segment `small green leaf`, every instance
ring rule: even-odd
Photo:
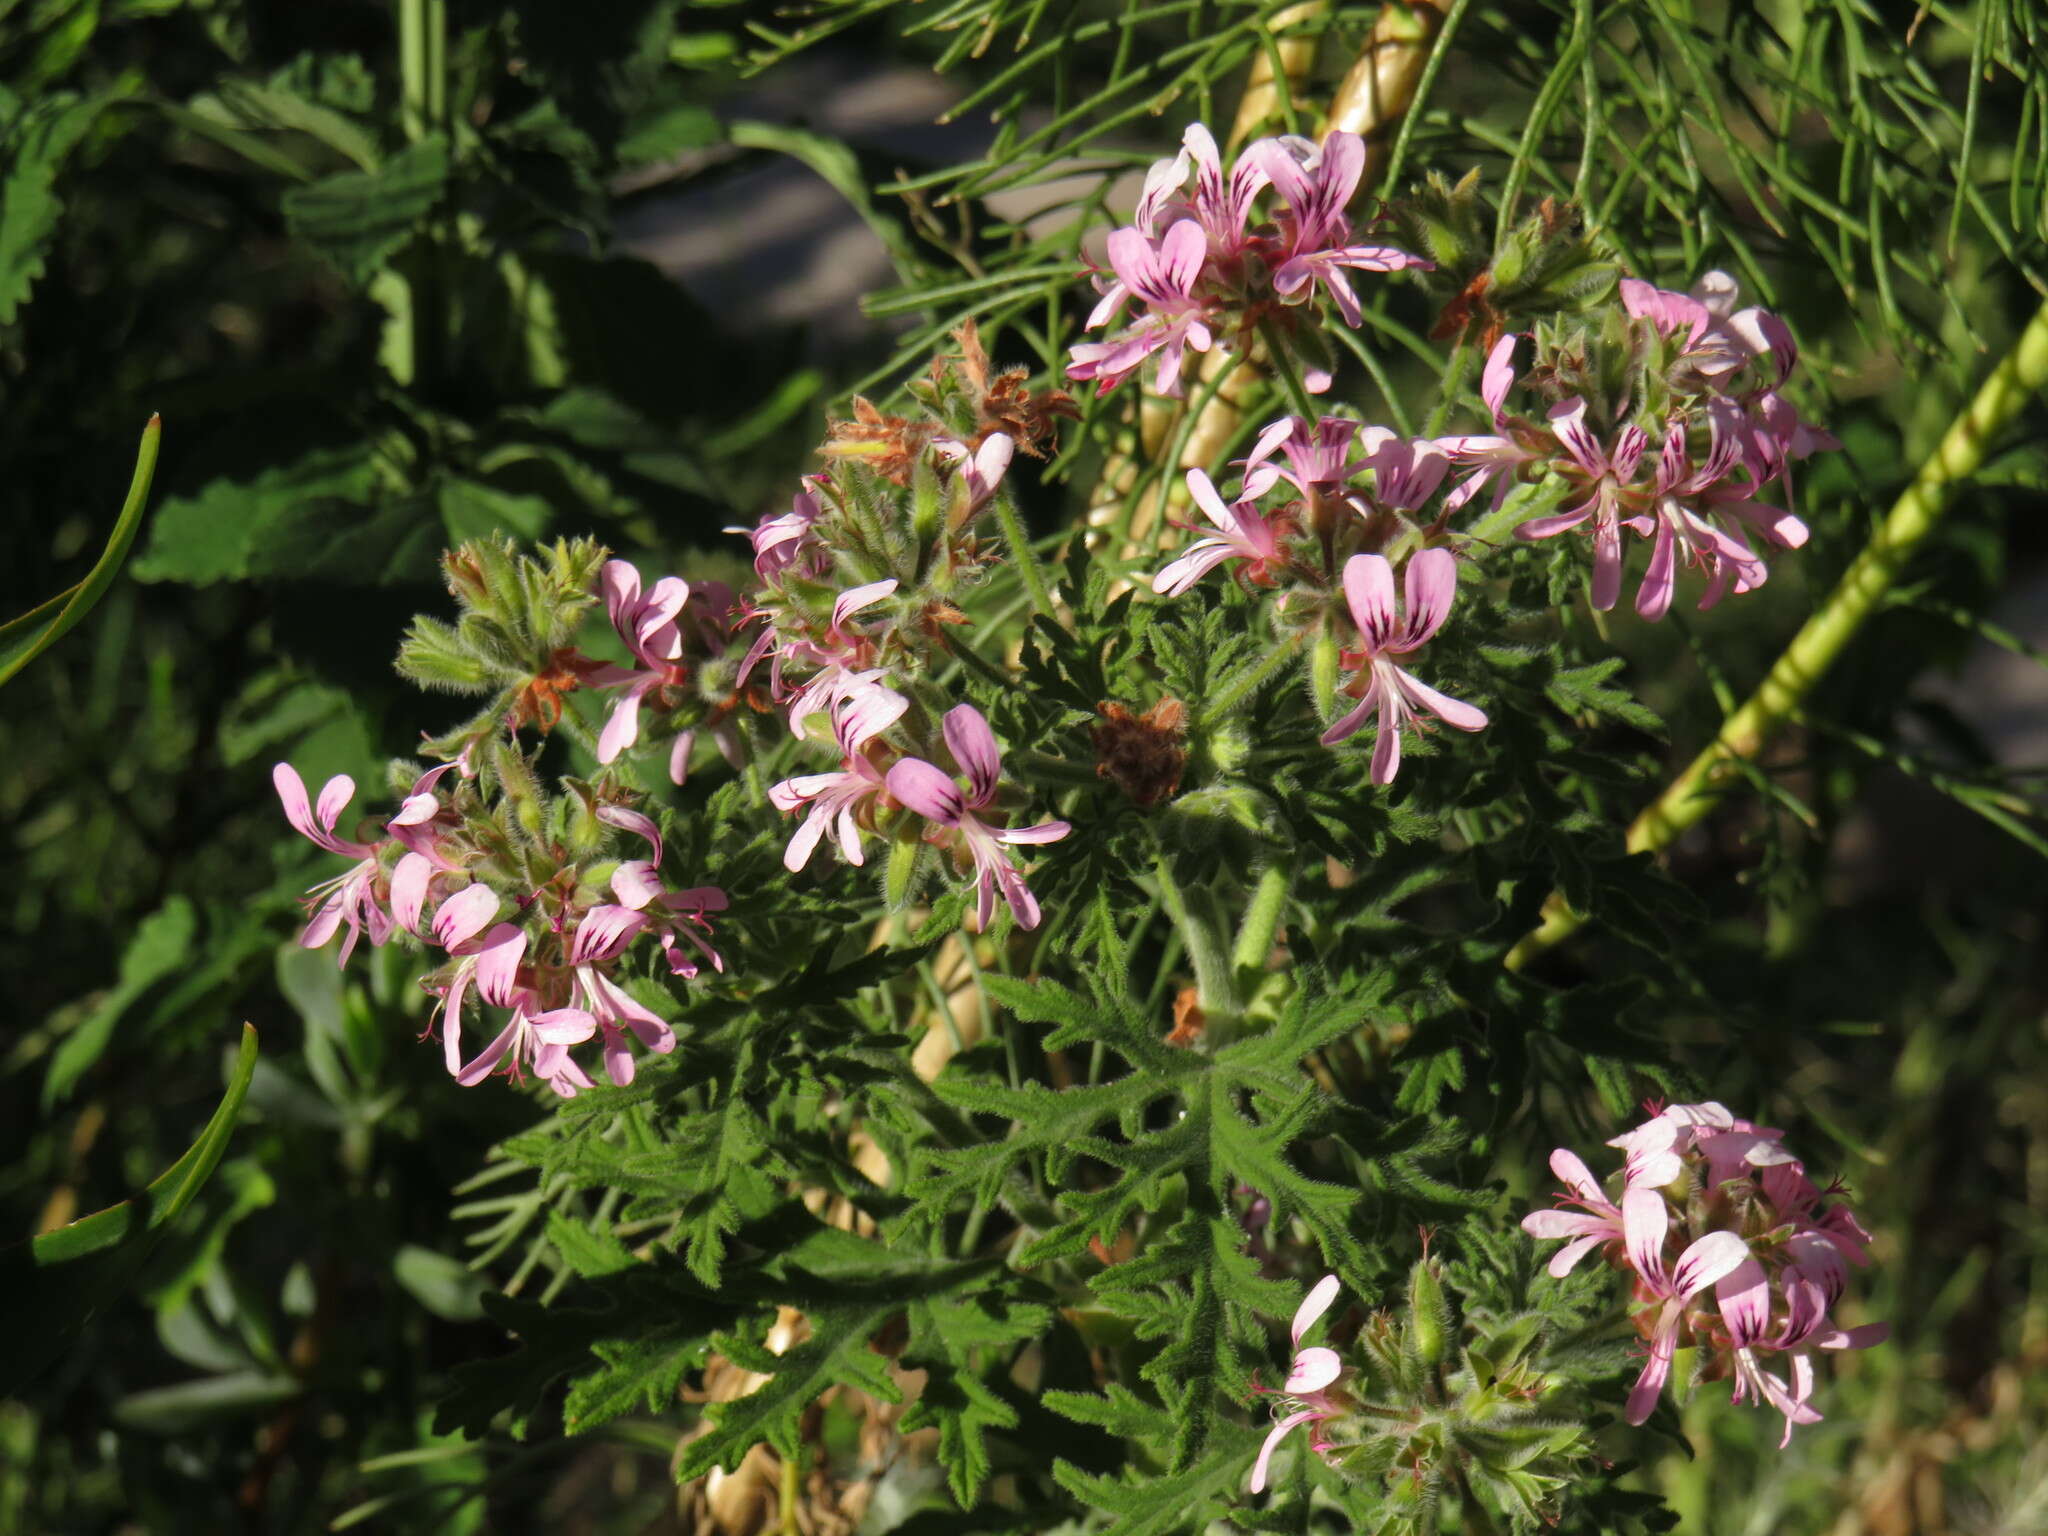
[[[380,266],[408,241],[446,194],[451,167],[447,142],[435,134],[396,154],[377,171],[344,172],[283,193],[282,206],[290,232],[334,265],[354,283],[366,283]]]

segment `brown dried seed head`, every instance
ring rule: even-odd
[[[1122,704],[1108,700],[1098,704],[1100,723],[1091,728],[1098,774],[1116,784],[1139,807],[1150,807],[1176,793],[1186,761],[1186,751],[1182,741],[1186,718],[1185,706],[1177,700],[1166,696],[1141,715],[1135,715]]]

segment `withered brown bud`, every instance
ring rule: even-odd
[[[1183,741],[1187,710],[1179,700],[1164,696],[1142,715],[1133,715],[1126,706],[1111,700],[1097,704],[1101,722],[1091,728],[1098,775],[1112,781],[1138,806],[1146,809],[1173,795],[1179,787],[1187,756]]]
[[[935,422],[917,421],[880,411],[867,398],[856,396],[852,403],[855,419],[829,421],[827,440],[820,451],[827,456],[859,461],[897,485],[908,486],[916,462],[939,429]]]
[[[970,318],[953,336],[960,349],[955,368],[976,402],[977,430],[970,447],[977,449],[991,432],[1007,433],[1020,452],[1044,459],[1059,417],[1078,420],[1080,413],[1070,393],[1055,388],[1034,392],[1026,387],[1029,371],[1020,367],[992,375],[988,357],[980,342],[975,322]],[[952,360],[942,359],[934,364],[935,373]]]
[[[1174,1025],[1165,1038],[1165,1043],[1172,1047],[1185,1049],[1194,1047],[1201,1040],[1205,1027],[1205,1016],[1199,1005],[1199,993],[1197,988],[1189,986],[1180,989],[1174,1002]]]

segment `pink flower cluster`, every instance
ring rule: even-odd
[[[1593,545],[1592,605],[1609,610],[1620,599],[1624,530],[1650,542],[1651,554],[1634,603],[1640,616],[1655,621],[1670,609],[1680,568],[1693,568],[1706,579],[1700,609],[1761,586],[1769,573],[1756,545],[1792,550],[1805,544],[1809,531],[1792,513],[1765,500],[1775,482],[1789,500],[1791,464],[1837,441],[1802,420],[1780,391],[1797,363],[1797,349],[1784,323],[1759,307],[1733,311],[1735,284],[1723,274],[1711,273],[1687,296],[1627,278],[1621,285],[1624,308],[1650,332],[1661,367],[1646,370],[1641,390],[1614,421],[1596,421],[1584,394],[1568,394],[1551,405],[1542,424],[1505,414],[1517,336],[1504,336],[1487,359],[1481,393],[1494,418],[1493,433],[1440,439],[1438,445],[1469,472],[1448,503],[1453,509],[1492,483],[1497,507],[1524,467],[1554,467],[1569,486],[1567,510],[1522,523],[1517,536],[1536,541],[1576,530],[1590,535]]]
[[[1868,1236],[1837,1189],[1819,1190],[1782,1142],[1782,1132],[1736,1118],[1721,1104],[1672,1105],[1608,1144],[1625,1152],[1620,1198],[1612,1200],[1581,1159],[1565,1148],[1554,1151],[1549,1166],[1565,1187],[1558,1208],[1531,1212],[1521,1224],[1534,1239],[1567,1239],[1547,1267],[1559,1277],[1596,1249],[1630,1274],[1649,1357],[1627,1401],[1628,1422],[1642,1424],[1656,1405],[1681,1346],[1701,1349],[1704,1379],[1734,1379],[1733,1401],[1766,1403],[1785,1417],[1784,1445],[1795,1425],[1816,1422],[1812,1351],[1868,1348],[1888,1336],[1884,1323],[1843,1330],[1829,1316],[1845,1288],[1850,1265],[1866,1265]],[[1789,1380],[1765,1368],[1776,1355],[1788,1360]]]
[[[448,1071],[467,1087],[500,1070],[515,1078],[529,1070],[566,1098],[593,1084],[569,1048],[601,1037],[604,1067],[612,1083],[624,1085],[635,1076],[629,1034],[650,1052],[667,1053],[676,1045],[672,1026],[629,993],[619,980],[620,961],[643,934],[660,948],[672,974],[695,977],[701,961],[722,971],[724,962],[710,942],[709,914],[726,908],[727,896],[714,886],[671,891],[659,876],[662,842],[653,820],[623,805],[601,804],[598,820],[647,844],[645,857],[589,860],[563,866],[535,889],[506,897],[480,876],[487,858],[461,812],[435,792],[437,783],[456,763],[423,774],[378,840],[358,842],[334,830],[355,789],[347,775],[335,776],[312,804],[296,771],[281,762],[272,772],[288,821],[320,848],[358,861],[347,873],[314,889],[315,914],[299,942],[317,948],[346,924],[343,964],[360,934],[381,945],[400,932],[417,934],[449,957],[422,985],[435,994]],[[511,1010],[509,1019],[490,1042],[465,1062],[461,1037],[466,1000],[472,991],[488,1006]],[[609,867],[609,879],[595,886],[585,875]]]
[[[1457,558],[1444,548],[1418,548],[1405,559],[1405,605],[1396,599],[1395,566],[1377,548],[1405,530],[1422,539],[1432,531],[1414,527],[1411,516],[1439,491],[1452,459],[1432,439],[1406,439],[1386,429],[1328,416],[1317,422],[1287,416],[1265,428],[1244,461],[1237,500],[1226,503],[1207,474],[1189,470],[1187,488],[1211,528],[1152,578],[1155,593],[1177,597],[1221,565],[1247,587],[1295,586],[1280,602],[1312,615],[1334,575],[1357,638],[1340,656],[1353,674],[1341,691],[1356,703],[1329,726],[1321,741],[1333,746],[1375,722],[1372,781],[1390,784],[1400,767],[1402,735],[1430,718],[1466,732],[1486,727],[1485,712],[1427,686],[1401,663],[1433,639],[1448,617],[1457,585]]]
[[[999,895],[1023,929],[1040,921],[1039,905],[1005,848],[1055,842],[1071,830],[1062,820],[1016,828],[991,815],[1001,780],[1001,752],[985,717],[970,704],[944,711],[938,734],[968,787],[928,760],[938,743],[910,729],[938,711],[911,696],[930,691],[927,677],[943,625],[960,620],[956,611],[898,576],[883,576],[835,590],[838,484],[817,475],[787,513],[765,519],[750,535],[761,585],[751,615],[763,625],[742,666],[742,679],[766,660],[772,693],[799,741],[830,735],[838,766],[781,780],[768,790],[776,809],[804,817],[784,852],[787,869],[801,871],[827,836],[848,865],[865,865],[864,837],[880,830],[908,833],[902,811],[921,821],[923,840],[948,851],[976,880],[978,928],[988,928]],[[1015,450],[1008,435],[991,431],[977,449],[940,437],[927,446],[933,470],[945,477],[952,501],[933,536],[946,547],[920,553],[915,569],[959,572],[975,562],[973,521],[999,491]]]
[[[1291,1341],[1296,1350],[1287,1380],[1277,1395],[1275,1421],[1262,1446],[1249,1478],[1249,1491],[1256,1495],[1264,1490],[1272,1456],[1286,1436],[1300,1426],[1310,1426],[1311,1448],[1319,1454],[1326,1449],[1315,1427],[1345,1412],[1341,1383],[1348,1371],[1335,1351],[1326,1347],[1300,1345],[1305,1332],[1329,1309],[1341,1289],[1336,1275],[1325,1275],[1304,1298],[1291,1323]]]
[[[1326,296],[1346,325],[1358,326],[1363,313],[1348,274],[1354,270],[1381,273],[1430,264],[1392,246],[1359,242],[1347,209],[1364,171],[1366,148],[1359,135],[1336,131],[1320,144],[1294,136],[1256,140],[1226,172],[1215,139],[1198,123],[1187,128],[1179,156],[1152,166],[1131,224],[1108,237],[1109,274],[1095,279],[1100,298],[1085,325],[1092,330],[1111,325],[1129,305],[1139,313],[1109,340],[1074,345],[1067,376],[1110,390],[1156,355],[1155,391],[1179,396],[1186,352],[1235,347],[1263,321],[1282,319]],[[1309,382],[1312,392],[1328,387],[1329,375],[1320,369]],[[1273,204],[1264,220],[1257,217],[1261,197],[1270,192]]]

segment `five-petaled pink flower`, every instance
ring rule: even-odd
[[[1140,301],[1147,309],[1118,340],[1073,345],[1067,375],[1077,381],[1095,381],[1106,394],[1156,352],[1160,356],[1153,387],[1162,396],[1178,396],[1185,349],[1208,352],[1214,337],[1204,317],[1205,303],[1195,293],[1208,252],[1203,228],[1191,218],[1175,222],[1157,242],[1137,228],[1119,228],[1108,237],[1108,257],[1114,277],[1085,323],[1091,329],[1108,324],[1131,298]]]
[[[1256,1495],[1264,1490],[1271,1459],[1282,1440],[1296,1428],[1335,1417],[1342,1409],[1330,1394],[1345,1372],[1340,1358],[1334,1350],[1319,1346],[1303,1348],[1300,1343],[1307,1330],[1330,1308],[1341,1286],[1335,1275],[1326,1275],[1306,1296],[1292,1319],[1291,1338],[1295,1351],[1287,1380],[1279,1395],[1285,1405],[1265,1439],[1249,1478],[1249,1491]]]
[[[1642,1424],[1649,1416],[1669,1376],[1686,1303],[1751,1257],[1747,1243],[1730,1231],[1710,1231],[1687,1245],[1674,1265],[1666,1266],[1664,1252],[1670,1228],[1669,1209],[1661,1191],[1638,1185],[1624,1191],[1621,1203],[1624,1236],[1630,1262],[1637,1275],[1637,1298],[1656,1309],[1647,1319],[1649,1357],[1628,1399],[1626,1413],[1629,1423]]]
[[[321,948],[344,924],[348,930],[340,948],[339,963],[345,965],[360,936],[367,934],[373,947],[387,942],[396,927],[386,903],[390,891],[379,861],[379,845],[341,837],[335,831],[337,821],[353,797],[355,784],[346,773],[327,780],[315,805],[310,803],[302,779],[290,765],[278,762],[272,770],[273,783],[291,827],[324,850],[356,861],[349,870],[310,889],[307,906],[318,906],[298,942],[307,949]]]
[[[1328,291],[1346,325],[1356,328],[1362,321],[1362,309],[1346,275],[1347,269],[1383,273],[1410,267],[1431,268],[1430,262],[1392,246],[1350,243],[1353,227],[1346,211],[1367,163],[1364,139],[1348,131],[1331,132],[1321,145],[1295,137],[1260,141],[1247,151],[1267,176],[1287,208],[1272,285],[1282,297],[1309,296],[1317,284]]]
[[[834,772],[795,776],[768,787],[769,801],[785,815],[808,807],[806,817],[786,847],[784,865],[793,872],[803,870],[822,838],[830,831],[844,859],[855,867],[864,864],[860,818],[885,785],[884,775],[868,752],[868,744],[901,717],[908,708],[908,700],[888,690],[874,686],[842,697],[833,708],[833,731],[842,756],[842,767]]]
[[[1166,596],[1181,596],[1220,562],[1239,558],[1247,562],[1241,573],[1248,582],[1270,585],[1274,569],[1285,562],[1279,522],[1258,512],[1252,494],[1226,505],[1205,472],[1197,469],[1187,471],[1186,482],[1193,500],[1218,532],[1202,537],[1156,574],[1152,583],[1154,592]]]
[[[1591,587],[1592,606],[1603,611],[1612,608],[1620,595],[1622,558],[1620,537],[1623,518],[1622,494],[1633,482],[1649,436],[1635,423],[1621,428],[1610,451],[1586,423],[1587,404],[1576,396],[1553,407],[1548,414],[1553,433],[1567,455],[1584,492],[1583,501],[1564,512],[1523,522],[1515,532],[1526,541],[1556,536],[1591,520],[1594,545],[1594,568]]]
[[[1427,687],[1393,660],[1418,650],[1436,634],[1447,617],[1456,589],[1456,559],[1447,550],[1425,549],[1410,558],[1405,579],[1406,615],[1397,612],[1392,568],[1384,556],[1357,554],[1346,563],[1342,577],[1347,603],[1362,640],[1358,651],[1347,653],[1347,659],[1361,670],[1354,687],[1360,689],[1358,705],[1331,725],[1321,738],[1324,745],[1336,744],[1354,734],[1376,714],[1377,731],[1372,762],[1372,781],[1383,786],[1395,778],[1401,759],[1401,732],[1422,710],[1458,730],[1477,731],[1488,724],[1484,711]]]
[[[945,742],[970,783],[964,794],[954,778],[923,759],[905,757],[890,768],[885,782],[892,797],[933,825],[954,832],[973,862],[977,883],[977,931],[985,931],[992,918],[998,889],[1021,929],[1036,928],[1041,911],[1023,876],[1003,850],[1007,846],[1046,844],[1066,837],[1071,829],[1063,820],[1026,827],[1005,827],[989,824],[975,814],[994,802],[1001,769],[1000,751],[984,716],[971,705],[961,704],[948,711],[941,723]]]

